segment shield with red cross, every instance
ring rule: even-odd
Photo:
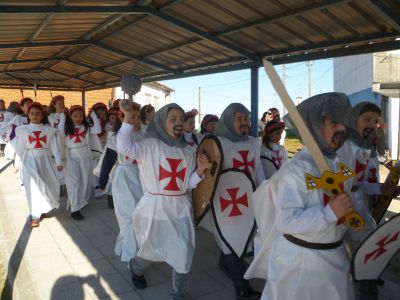
[[[370,234],[370,236],[363,242],[354,255],[352,262],[352,269],[354,280],[373,280],[378,279],[390,261],[400,248],[400,214],[397,214]]]
[[[255,219],[252,201],[252,196],[255,189],[255,185],[251,177],[242,170],[232,169],[226,169],[221,172],[219,180],[212,203],[212,210],[217,233],[216,239],[222,251],[226,254],[232,253],[242,258],[248,251],[249,246],[252,239],[255,228]]]

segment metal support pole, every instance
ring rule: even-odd
[[[85,95],[85,91],[81,91],[82,97],[82,106],[84,111],[85,111],[85,107],[86,103],[84,102],[86,102]]]
[[[259,68],[260,67],[256,66],[251,68],[251,118],[252,136],[257,137],[258,125],[258,70]]]

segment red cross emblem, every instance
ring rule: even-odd
[[[383,247],[397,240],[399,236],[400,231],[396,233],[389,239],[391,240],[386,240],[389,238],[390,234],[387,235],[382,239],[375,244],[378,245],[378,249],[374,250],[374,251],[369,253],[365,255],[364,261],[364,265],[366,263],[372,258],[372,262],[373,261],[383,254],[388,250]]]
[[[222,197],[220,197],[221,209],[222,213],[228,206],[232,205],[232,209],[230,213],[229,212],[229,217],[234,217],[238,216],[243,215],[238,206],[239,204],[248,207],[248,202],[247,195],[246,193],[241,196],[237,199],[237,194],[239,190],[239,188],[230,188],[226,190],[230,196],[231,200],[228,200]]]
[[[80,131],[80,128],[75,128],[75,133],[73,135],[69,134],[69,137],[70,139],[75,138],[74,144],[75,143],[79,143],[81,142],[81,138],[85,138],[86,132],[84,131]]]
[[[164,190],[173,191],[178,191],[180,190],[177,183],[177,178],[178,178],[182,181],[184,181],[186,173],[186,167],[182,168],[179,172],[177,167],[181,164],[182,160],[183,159],[166,158],[170,166],[171,170],[171,171],[164,169],[160,164],[159,169],[159,181],[160,181],[166,178],[171,178],[167,185],[164,188]]]
[[[250,166],[254,171],[254,159],[250,161],[248,161],[248,158],[249,150],[241,150],[243,151],[238,151],[243,160],[244,161],[240,161],[234,158],[233,159],[233,168],[240,169],[244,168],[243,169],[243,170],[246,174],[251,176],[251,174],[249,168]]]
[[[377,181],[377,169],[375,168],[373,168],[369,170],[370,172],[370,176],[368,178],[368,182],[371,183],[376,183]]]
[[[41,149],[39,148],[43,148],[41,141],[45,143],[47,142],[47,138],[46,135],[43,135],[41,138],[40,135],[42,132],[43,131],[32,131],[33,135],[34,136],[28,136],[29,143],[32,144],[33,142],[37,143],[34,145],[34,148]]]
[[[361,163],[357,158],[356,161],[355,171],[357,175],[358,181],[363,181],[361,180],[365,177],[364,176],[368,162],[368,160],[364,163],[366,164]]]
[[[4,117],[3,113],[0,112],[0,122],[3,122],[4,121]]]
[[[272,151],[274,155],[273,157],[272,155],[272,159],[279,167],[281,166],[283,161],[283,157],[278,154],[280,154],[280,150],[272,150]]]

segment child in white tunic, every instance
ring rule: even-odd
[[[197,169],[194,149],[186,144],[183,139],[183,117],[184,113],[181,107],[176,104],[169,104],[161,108],[157,113],[153,121],[147,128],[145,139],[136,142],[129,139],[134,126],[127,123],[133,114],[128,102],[124,100],[120,102],[120,108],[125,115],[123,123],[117,137],[118,153],[131,157],[137,161],[143,186],[145,192],[137,206],[133,218],[133,227],[137,240],[139,248],[137,255],[130,263],[133,284],[139,289],[147,286],[146,281],[143,275],[146,268],[153,262],[167,262],[173,269],[171,299],[187,299],[187,275],[190,270],[195,246],[195,238],[191,203],[187,191],[196,187],[200,181],[208,164],[208,159],[203,153],[197,157]]]
[[[279,144],[283,132],[285,128],[285,123],[280,121],[272,120],[266,123],[263,130],[262,137],[262,143],[260,149],[261,162],[262,162],[265,178],[268,179],[286,162],[288,161],[288,154],[285,148]],[[271,163],[264,163],[264,159],[269,161]]]
[[[51,210],[59,207],[59,185],[57,179],[57,172],[63,169],[61,155],[57,139],[57,131],[50,127],[48,124],[43,107],[39,103],[35,102],[30,105],[28,112],[28,116],[30,120],[30,124],[20,126],[16,128],[16,167],[19,168],[22,164],[22,179],[26,193],[31,219],[31,226],[35,227],[39,226],[39,221]],[[55,158],[57,169],[53,162],[52,154]]]
[[[104,188],[107,182],[111,180],[113,198],[114,202],[113,206],[118,223],[120,231],[118,235],[115,247],[115,251],[116,255],[120,256],[122,262],[129,262],[136,255],[138,248],[136,238],[133,229],[133,215],[137,205],[143,194],[142,186],[141,186],[139,169],[136,160],[122,154],[117,154],[117,134],[121,125],[121,122],[118,118],[114,125],[114,130],[109,138],[105,147],[105,152],[100,173],[100,188]],[[139,114],[140,108],[139,104],[134,103],[132,121],[134,127],[128,140],[138,141],[143,139],[143,135],[140,131],[140,119]]]
[[[91,158],[89,136],[98,134],[101,130],[99,122],[94,112],[90,113],[93,120],[93,126],[89,127],[84,115],[83,106],[75,105],[68,110],[67,116],[63,116],[58,127],[60,134],[64,139],[66,159],[65,174],[66,184],[69,202],[71,209],[71,217],[78,221],[84,218],[80,211],[88,202],[90,198],[92,185],[90,180],[91,176]]]
[[[8,126],[10,122],[13,118],[18,108],[18,103],[16,102],[11,102],[7,110],[3,108],[0,109],[0,156],[4,156],[5,154],[5,147],[8,142],[7,138],[7,134]],[[1,101],[5,102],[3,101],[5,100],[0,100]]]
[[[288,300],[297,299],[320,300],[353,299],[353,284],[349,273],[350,264],[342,243],[346,228],[341,217],[352,211],[352,200],[347,192],[333,198],[327,196],[323,190],[308,190],[306,186],[305,173],[319,178],[321,174],[313,158],[308,150],[304,149],[260,186],[253,196],[255,215],[263,244],[259,253],[255,258],[244,277],[248,278],[257,277],[268,279],[262,295],[262,300]],[[346,95],[341,93],[326,93],[307,99],[298,106],[298,110],[312,134],[331,170],[337,171],[337,161],[336,150],[343,145],[345,138],[345,126],[350,110],[350,103]],[[344,190],[349,191],[353,181],[349,180],[344,183]]]

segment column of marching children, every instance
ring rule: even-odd
[[[196,109],[186,112],[177,104],[168,104],[156,111],[150,104],[143,106],[127,100],[115,100],[110,108],[100,102],[92,106],[87,116],[82,106],[76,104],[66,109],[63,95],[53,97],[48,107],[28,98],[10,104],[8,108],[0,100],[0,155],[13,160],[17,183],[26,196],[31,227],[36,227],[60,207],[60,195],[66,195],[70,216],[77,222],[90,217],[90,211],[82,212],[92,198],[107,198],[107,207],[114,210],[120,230],[115,245],[115,252],[130,269],[134,286],[139,289],[147,288],[146,269],[154,262],[166,262],[172,269],[171,299],[186,299],[188,295],[188,274],[191,268],[195,247],[195,227],[193,219],[191,192],[204,178],[210,161],[205,153],[195,153],[200,142],[209,135],[215,135],[221,144],[224,170],[241,170],[257,189],[250,205],[232,200],[232,211],[229,215],[221,205],[221,212],[206,214],[198,226],[213,233],[220,250],[219,267],[232,282],[238,299],[293,299],[294,295],[299,299],[353,299],[353,287],[349,273],[350,265],[342,244],[348,243],[352,251],[376,226],[371,217],[372,196],[387,192],[391,185],[377,183],[379,169],[374,159],[373,139],[381,113],[378,107],[370,103],[362,103],[352,109],[347,97],[340,93],[326,93],[305,100],[298,108],[326,159],[333,169],[339,160],[357,171],[355,181],[346,183],[345,193],[335,198],[330,198],[317,191],[305,192],[304,173],[319,174],[306,147],[290,160],[281,140],[286,130],[277,108],[271,108],[264,113],[256,128],[259,138],[251,137],[250,112],[241,103],[231,103],[219,116],[210,114],[204,115],[198,134],[195,129]],[[355,208],[368,223],[364,232],[350,232],[340,221],[345,214]],[[262,294],[250,287],[250,277],[266,278],[267,282]],[[239,241],[248,241],[242,255],[238,255],[234,246]],[[256,260],[250,267],[246,258],[255,254]],[[224,228],[232,219],[236,218],[235,226],[230,229]],[[222,236],[220,230],[235,230],[234,234]],[[259,230],[249,232],[246,228],[254,226],[255,219]],[[344,143],[346,130],[350,138]],[[271,232],[278,232],[271,241]],[[245,216],[247,221],[241,221],[240,216]],[[367,176],[375,176],[373,181]]]

